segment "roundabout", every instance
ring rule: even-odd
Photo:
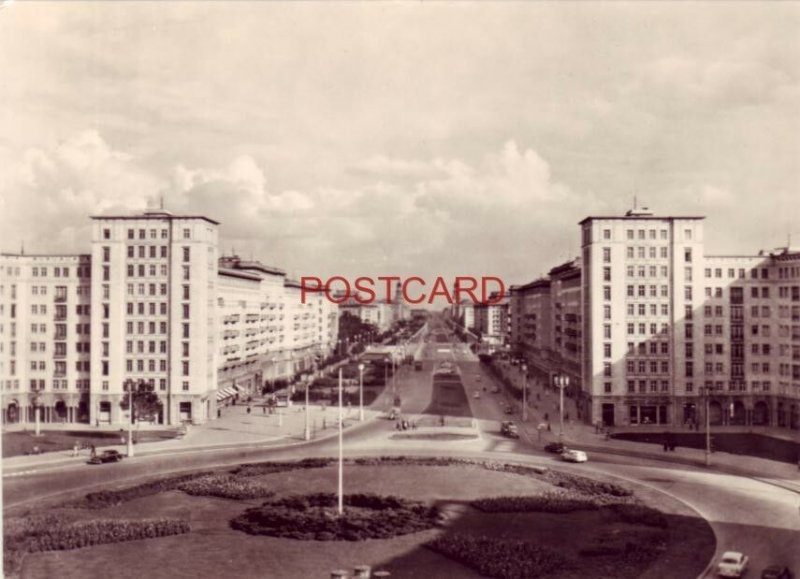
[[[12,527],[25,529],[24,520],[45,516],[64,535],[53,538],[57,550],[6,551],[6,576],[35,577],[89,577],[110,561],[115,561],[113,577],[166,576],[165,571],[177,566],[193,576],[211,577],[229,573],[247,577],[326,577],[331,569],[365,565],[390,572],[392,577],[548,577],[566,579],[589,576],[611,578],[653,577],[682,579],[699,575],[714,552],[713,534],[707,524],[684,505],[660,493],[604,475],[586,475],[512,462],[462,457],[379,456],[347,459],[343,515],[336,513],[336,463],[329,458],[255,463],[166,477],[154,477],[137,485],[121,484],[7,517]],[[174,532],[147,536],[109,532],[111,528],[137,529],[156,515]],[[79,530],[88,528],[104,520],[107,540],[69,541]],[[21,544],[8,535],[6,544]]]

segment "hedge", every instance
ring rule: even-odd
[[[207,472],[200,472],[163,478],[127,488],[116,490],[107,490],[89,493],[79,500],[68,505],[76,508],[99,509],[120,504],[132,500],[176,489],[181,485],[191,480],[211,474]]]
[[[493,513],[527,512],[568,513],[584,510],[598,510],[598,504],[590,498],[579,496],[573,496],[556,493],[546,493],[536,496],[506,496],[478,499],[469,503],[474,507],[484,512]]]
[[[554,572],[564,570],[570,566],[570,560],[556,551],[522,541],[477,537],[461,534],[446,534],[426,544],[428,548],[457,561],[475,570],[484,576],[508,579],[528,579],[551,576]]]

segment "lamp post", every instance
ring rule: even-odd
[[[525,422],[527,421],[527,400],[526,396],[527,384],[527,364],[523,363],[521,367],[522,372],[523,376],[522,401],[522,421]]]
[[[343,516],[343,397],[342,393],[343,389],[342,368],[340,367],[338,371],[339,393],[339,452],[338,475],[338,514]]]
[[[564,425],[563,423],[564,417],[563,400],[564,390],[569,384],[569,377],[565,375],[557,375],[554,380],[555,384],[559,389],[559,406],[560,422],[559,441],[563,443]]]
[[[359,421],[364,421],[363,393],[363,373],[365,366],[363,363],[359,363],[358,367],[359,373]]]
[[[309,441],[311,438],[310,421],[309,396],[310,380],[305,385],[305,415],[304,436],[304,440]],[[313,365],[314,371],[312,374],[312,381],[316,373],[317,361],[315,356],[313,361]]]
[[[711,443],[710,428],[710,415],[709,411],[710,407],[710,392],[713,387],[701,386],[700,389],[704,397],[705,429],[705,443],[704,460],[705,466],[709,466],[710,464]]]
[[[35,430],[35,436],[41,436],[40,415],[40,392],[38,388],[34,390],[34,395],[32,400],[34,408]]]
[[[132,398],[135,385],[135,381],[129,379],[124,382],[124,387],[128,394],[129,414],[128,428],[127,445],[127,457],[134,457],[134,451],[132,439],[133,413],[133,398]]]

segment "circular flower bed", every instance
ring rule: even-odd
[[[301,540],[335,541],[344,540],[384,539],[430,529],[436,525],[440,516],[437,508],[397,497],[368,494],[354,494],[344,496],[344,515],[338,515],[338,497],[331,493],[293,496],[282,499],[265,502],[261,506],[248,509],[231,521],[231,527],[249,534],[264,535]]]

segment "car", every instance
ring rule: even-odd
[[[89,464],[100,464],[112,462],[119,462],[124,457],[121,453],[115,450],[106,450],[101,453],[90,458]]]
[[[788,567],[780,565],[770,565],[763,570],[761,574],[761,579],[794,579],[794,574]]]
[[[510,438],[519,438],[519,432],[517,426],[513,422],[509,421],[503,421],[501,424],[501,434]]]
[[[491,390],[492,393],[498,393],[500,392],[500,388],[498,386],[494,386]]]
[[[567,448],[563,443],[559,442],[551,442],[544,447],[544,450],[551,453],[560,454],[564,452]]]
[[[717,575],[723,577],[742,577],[746,570],[749,562],[748,557],[742,553],[734,551],[724,552],[717,567]]]
[[[573,449],[565,449],[561,454],[561,459],[568,462],[580,463],[588,461],[588,456],[584,451]]]
[[[481,396],[479,391],[475,391],[473,397],[476,399],[480,399]]]
[[[511,415],[509,414],[513,414],[514,411],[512,407],[509,405],[510,406],[506,406],[504,410],[504,414]]]
[[[477,382],[481,382],[482,378],[481,375],[477,375],[476,374],[475,379]]]

